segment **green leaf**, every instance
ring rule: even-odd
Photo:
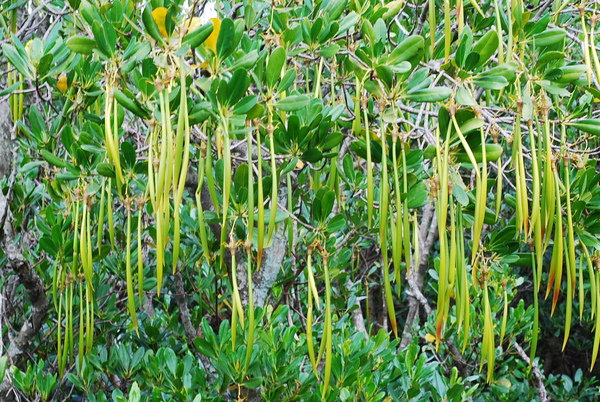
[[[457,91],[456,96],[455,98],[457,103],[464,106],[473,106],[477,105],[477,103],[466,88],[462,87],[460,87]]]
[[[447,99],[451,96],[452,92],[451,88],[443,87],[432,87],[434,88],[429,88],[414,90],[404,96],[409,100],[417,102],[433,102],[442,101]]]
[[[326,187],[321,187],[317,193],[316,198],[320,198],[321,202],[321,219],[326,219],[332,211],[335,200],[335,193]]]
[[[73,36],[67,40],[66,44],[68,48],[72,51],[76,53],[87,55],[92,54],[93,49],[97,47],[95,40],[87,37],[79,36]]]
[[[584,119],[579,121],[564,123],[565,124],[574,127],[577,129],[587,133],[595,135],[600,136],[600,119]]]
[[[42,156],[46,161],[52,165],[62,168],[63,168],[67,167],[67,163],[62,159],[53,154],[47,150],[43,149],[40,152]]]
[[[236,60],[231,66],[231,70],[235,70],[241,68],[247,70],[252,69],[256,62],[259,58],[259,54],[257,50],[252,50]]]
[[[301,159],[311,163],[315,163],[319,161],[323,158],[323,154],[322,153],[319,149],[315,148],[309,148],[302,154]]]
[[[228,56],[234,49],[235,44],[234,42],[235,30],[235,26],[232,20],[228,18],[222,19],[219,35],[217,41],[216,48],[217,52],[216,53],[218,57],[222,60]]]
[[[330,134],[329,134],[321,144],[321,148],[325,150],[328,150],[333,148],[340,144],[343,141],[344,137],[341,132],[334,132]]]
[[[414,64],[418,63],[420,58],[419,56],[422,51],[424,47],[424,40],[422,36],[418,35],[414,35],[408,37],[399,44],[390,55],[388,59],[388,64],[396,64],[404,61],[408,61]]]
[[[328,233],[336,233],[343,229],[346,224],[346,217],[342,214],[338,214],[331,218],[327,224],[327,229],[326,229]]]
[[[1,384],[3,380],[5,375],[7,364],[8,366],[8,358],[7,356],[4,356],[0,357],[0,382]]]
[[[200,353],[207,357],[211,358],[212,359],[216,359],[216,355],[213,347],[206,339],[197,337],[199,338],[194,338],[194,344]]]
[[[548,51],[550,52],[546,52],[539,57],[536,64],[536,67],[539,71],[545,65],[552,61],[559,60],[563,60],[567,57],[566,56],[563,51]]]
[[[141,394],[140,389],[138,383],[134,381],[130,389],[129,394],[128,402],[139,402],[141,398]]]
[[[253,377],[242,383],[243,386],[249,389],[255,389],[262,385],[265,380],[263,377]]]
[[[423,205],[426,201],[429,194],[429,191],[425,183],[421,182],[411,188],[408,193],[407,199],[408,207],[411,208],[417,208]]]
[[[276,84],[279,80],[283,66],[287,58],[286,50],[282,47],[276,47],[271,54],[267,65],[266,72],[266,79],[267,87],[272,90]]]
[[[214,23],[210,21],[199,28],[188,34],[183,38],[182,43],[184,45],[188,45],[191,49],[195,49],[205,41],[210,35],[213,31],[214,27]]]
[[[480,76],[475,78],[473,82],[476,85],[484,89],[497,90],[504,88],[508,85],[508,81],[505,77],[501,76]]]
[[[466,121],[460,125],[460,127],[461,133],[465,134],[483,127],[483,126],[485,122],[481,119],[473,118]]]
[[[349,29],[353,27],[356,27],[360,19],[360,15],[354,11],[352,11],[342,19],[339,25],[338,34],[342,34],[344,33]]]
[[[276,102],[275,107],[283,111],[290,112],[297,111],[305,107],[310,103],[311,97],[308,95],[291,95],[287,97]]]
[[[117,88],[113,88],[113,93],[115,98],[119,104],[137,116],[144,119],[148,119],[150,115],[147,111],[143,109],[141,105],[139,104],[135,98],[130,98],[123,92]]]
[[[541,87],[551,94],[555,95],[564,96],[569,96],[570,92],[561,85],[547,80],[541,80],[538,82]]]
[[[113,54],[116,48],[116,33],[114,29],[110,23],[106,22],[102,24],[98,21],[94,21],[94,24],[92,25],[92,29],[98,49],[106,56],[110,58]]]
[[[290,69],[285,73],[277,87],[277,93],[281,93],[286,90],[292,85],[295,80],[296,76],[296,70],[294,69]]]
[[[22,55],[13,45],[6,43],[2,45],[2,49],[3,53],[11,64],[16,68],[19,73],[20,73],[26,78],[33,80],[32,67],[28,60],[24,57]]]
[[[4,96],[9,94],[13,92],[14,91],[19,89],[23,82],[24,81],[19,81],[14,84],[0,91],[0,96]]]
[[[539,47],[543,47],[553,45],[560,42],[564,40],[566,36],[566,31],[559,28],[550,29],[537,34],[533,36],[534,41],[535,45]]]
[[[456,63],[459,67],[464,69],[466,60],[469,53],[470,53],[473,42],[473,39],[471,29],[466,25],[461,35],[460,43],[457,50],[455,55]]]
[[[142,20],[147,33],[155,40],[159,43],[163,43],[164,39],[157,24],[156,23],[152,15],[152,8],[149,3],[144,9],[142,16]]]
[[[558,69],[561,73],[560,76],[554,79],[550,79],[553,81],[560,84],[566,84],[571,82],[577,80],[580,76],[588,71],[588,67],[585,65],[572,65],[568,66],[565,66]]]
[[[234,107],[232,111],[233,115],[243,115],[249,112],[257,103],[257,96],[255,95],[248,95],[239,101]]]
[[[490,60],[492,55],[498,50],[498,33],[494,30],[490,30],[473,46],[473,51],[480,55],[479,60],[473,68],[477,68],[483,65]]]
[[[330,45],[322,47],[319,50],[319,55],[322,57],[329,58],[335,56],[340,50],[340,46],[334,43]]]
[[[54,55],[52,53],[48,53],[43,56],[39,61],[37,68],[37,75],[39,79],[45,78],[46,75],[52,65],[53,59],[54,59]]]
[[[102,176],[110,178],[115,178],[116,176],[115,172],[114,171],[111,166],[107,163],[99,163],[96,167],[96,171]]]

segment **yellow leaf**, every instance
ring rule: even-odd
[[[215,53],[216,53],[216,48],[217,40],[219,35],[221,24],[221,20],[218,18],[211,18],[210,20],[213,22],[214,26],[213,30],[209,37],[207,38],[205,42],[206,46],[210,49]]]
[[[185,31],[189,33],[194,31],[199,28],[202,24],[202,20],[198,17],[194,17],[190,19],[189,19],[182,25],[188,29]]]
[[[301,170],[304,166],[304,164],[302,160],[298,160],[298,161],[295,168],[297,170]]]
[[[436,338],[435,336],[429,333],[428,332],[425,336],[425,340],[430,343],[431,343],[435,342]]]
[[[496,381],[496,383],[501,385],[508,389],[510,389],[512,384],[511,383],[507,378],[501,378]]]
[[[67,76],[65,73],[61,73],[59,77],[58,76],[57,85],[58,89],[64,92],[68,89],[68,85]]]
[[[152,16],[158,27],[161,33],[164,37],[168,37],[167,31],[166,28],[166,21],[167,9],[164,7],[159,7],[152,11]]]

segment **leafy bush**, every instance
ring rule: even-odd
[[[175,0],[129,1],[55,0],[42,4],[17,0],[1,4],[2,48],[10,126],[0,132],[0,241],[2,345],[0,397],[51,400],[420,400],[592,399],[598,391],[595,367],[600,341],[599,217],[600,193],[596,156],[600,123],[595,105],[600,95],[595,6],[548,3],[430,0],[426,3],[329,0],[302,3],[191,3]]]

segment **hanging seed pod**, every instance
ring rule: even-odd
[[[394,275],[399,295],[401,291],[401,267],[402,245],[402,225],[403,223],[401,215],[403,206],[401,199],[398,169],[399,171],[397,156],[397,141],[399,134],[395,127],[392,136],[392,159],[394,178],[394,190],[396,211],[395,220],[392,215],[393,222],[392,223],[391,237],[392,245],[392,258],[394,269]],[[404,165],[403,167],[404,171],[406,168]]]
[[[462,351],[465,351],[469,341],[470,321],[470,309],[471,303],[469,291],[469,285],[465,251],[464,247],[465,243],[464,238],[462,207],[458,206],[456,213],[456,234],[457,262],[456,266],[457,274],[456,301],[459,313],[457,317],[459,329],[464,324]]]
[[[600,80],[600,61],[597,52],[595,42],[595,35],[594,30],[598,17],[594,10],[594,14],[590,18],[590,46],[591,54],[595,69],[596,73],[596,80]]]
[[[586,77],[587,77],[588,85],[591,85],[592,79],[592,66],[590,54],[590,50],[586,23],[585,18],[585,8],[582,4],[579,9],[580,12],[581,24],[583,34],[582,53],[583,51],[585,65],[587,66]]]
[[[402,231],[403,251],[405,259],[406,268],[407,272],[407,278],[411,273],[411,265],[410,234],[408,200],[406,199],[402,204]],[[401,148],[401,152],[403,167],[403,190],[404,194],[408,194],[408,173],[407,164],[406,153],[403,140]],[[415,264],[418,262],[415,260]]]
[[[502,291],[503,297],[503,313],[501,325],[500,330],[499,345],[502,345],[504,338],[506,330],[508,312],[508,308],[507,285],[507,281],[504,277],[501,282]]]
[[[174,189],[175,193],[174,200],[174,232],[173,255],[173,273],[176,272],[180,249],[180,215],[179,217],[180,206],[182,202],[189,165],[190,141],[190,131],[187,102],[186,77],[184,69],[185,62],[180,57],[179,61],[180,69],[180,91],[181,95],[179,111],[179,118],[177,130],[177,134],[175,154],[176,161],[175,165],[174,178],[178,179],[174,182]]]
[[[220,268],[223,272],[225,270],[224,261],[226,238],[228,231],[228,223],[227,221],[229,208],[229,204],[231,192],[232,173],[231,150],[230,139],[228,129],[229,124],[225,116],[221,113],[220,137],[223,141],[223,165],[222,202],[223,206],[222,211],[222,217],[220,246]]]
[[[590,371],[593,370],[598,354],[600,342],[600,295],[596,292],[595,299],[596,305],[595,312],[596,314],[594,324],[594,341]],[[587,248],[582,244],[583,248],[589,263],[590,273],[590,282],[594,279],[595,289],[591,289],[597,292],[600,288],[600,257],[596,254],[591,259]],[[592,297],[592,304],[594,300],[594,297]],[[594,266],[592,268],[592,261]]]
[[[135,301],[131,260],[131,204],[132,200],[128,197],[125,201],[126,219],[126,239],[125,262],[126,267],[127,299],[128,299],[127,304],[128,308],[136,334],[139,336],[139,331],[136,314]]]
[[[264,199],[263,184],[262,165],[263,161],[262,159],[260,130],[258,125],[259,121],[255,120],[256,131],[257,135],[257,153],[258,159],[257,164],[258,174],[257,193],[258,197],[257,212],[257,236],[258,244],[257,265],[257,269],[260,269],[262,261],[262,256],[264,245],[264,232],[265,228],[264,217]]]
[[[120,193],[120,188],[123,181],[123,177],[120,162],[119,143],[117,110],[117,104],[114,98],[113,90],[111,85],[107,83],[105,102],[105,117],[104,121],[105,129],[105,139],[108,158],[116,174],[116,182],[117,188]]]
[[[275,129],[272,123],[272,113],[269,109],[269,123],[267,127],[267,135],[269,139],[271,170],[272,183],[271,192],[271,206],[267,236],[267,244],[270,244],[275,228],[278,195],[279,179],[277,172],[275,148],[273,135]]]
[[[320,250],[322,257],[325,286],[325,318],[323,335],[317,361],[321,361],[324,352],[325,355],[325,361],[323,383],[322,400],[327,395],[331,376],[332,362],[332,321],[331,298],[331,286],[328,263],[329,255],[327,251],[322,249],[318,243],[317,245]]]
[[[553,250],[546,297],[547,298],[550,292],[552,285],[554,285],[554,290],[552,304],[551,316],[553,315],[558,299],[560,292],[560,288],[562,281],[564,255],[563,248],[564,244],[563,240],[564,232],[562,218],[562,206],[560,201],[559,188],[559,181],[558,172],[554,168],[554,178],[556,198],[556,217],[557,221],[556,225]]]
[[[248,314],[247,337],[247,346],[245,366],[247,371],[249,368],[252,356],[254,345],[255,323],[253,291],[252,276],[252,243],[250,231],[248,238],[246,241],[245,246],[247,258],[247,274],[248,282],[247,286],[248,292]]]
[[[544,134],[544,154],[545,152],[541,204],[542,202],[541,214],[543,229],[545,236],[543,244],[543,250],[546,250],[550,240],[554,223],[555,214],[557,203],[556,199],[559,195],[555,181],[554,170],[554,158],[552,154],[552,144],[550,134],[550,126],[548,117],[549,107],[544,104],[540,109],[541,114],[544,119],[544,124],[543,128]]]
[[[367,211],[368,215],[367,220],[367,227],[370,228],[373,218],[374,194],[374,183],[372,167],[371,141],[368,114],[368,103],[365,96],[361,101],[361,105],[363,112],[363,116],[365,127],[365,140],[367,156],[367,204]]]
[[[439,236],[439,269],[437,309],[436,328],[436,350],[438,350],[442,337],[443,329],[446,319],[445,313],[447,310],[446,305],[450,301],[446,298],[449,294],[448,290],[448,257],[449,253],[446,229],[447,215],[449,201],[448,186],[448,168],[449,140],[445,140],[443,156],[442,155],[438,128],[436,132],[436,165],[438,181],[434,185],[434,191],[437,195],[436,212]],[[448,138],[448,131],[446,138]]]
[[[143,252],[142,231],[143,231],[142,220],[144,205],[145,200],[141,196],[138,200],[138,208],[137,231],[137,251],[138,285],[138,289],[139,305],[142,306],[143,304],[144,288],[143,256]],[[148,189],[146,189],[146,197],[148,192]]]
[[[540,204],[540,185],[539,162],[536,146],[535,136],[533,132],[533,123],[531,119],[527,122],[529,134],[532,163],[531,175],[532,191],[532,203],[529,232],[528,237],[529,239],[533,235],[535,255],[536,259],[537,277],[536,287],[539,289],[541,280],[541,276],[542,261],[544,252],[542,240],[543,239],[541,211]]]
[[[102,183],[100,189],[101,198],[100,199],[99,212],[97,224],[97,246],[98,250],[101,250],[103,240],[104,228],[105,203],[105,189],[106,179],[102,179]]]
[[[594,268],[594,264],[587,248],[585,244],[581,241],[578,241],[584,253],[586,262],[587,262],[589,282],[590,286],[591,302],[590,319],[594,319],[595,314],[599,314],[596,309],[598,304],[597,297],[598,299],[598,288],[596,288],[596,274]]]
[[[389,268],[387,238],[389,197],[389,184],[387,164],[386,137],[386,125],[382,118],[380,124],[381,133],[382,155],[381,180],[380,184],[381,186],[379,202],[379,241],[382,258],[382,265],[384,276],[387,308],[390,322],[393,332],[398,338],[397,325],[391,287],[391,280],[389,277]],[[381,115],[385,106],[384,101],[380,100],[379,105]],[[365,115],[365,123],[368,118]]]
[[[308,291],[308,303],[306,323],[306,334],[309,357],[316,377],[319,378],[317,367],[317,362],[314,349],[313,324],[313,299],[319,304],[318,294],[316,291],[316,285],[313,290],[314,280],[312,269],[312,263],[313,245],[309,245],[307,249],[307,277],[309,282]],[[311,277],[313,282],[311,285]]]
[[[473,246],[471,262],[473,266],[477,256],[477,255],[483,222],[485,215],[485,194],[482,194],[482,176],[476,159],[460,128],[455,116],[456,108],[452,106],[449,110],[454,127],[467,154],[475,172],[476,176],[476,188],[477,186],[475,205],[475,212],[472,236],[473,242]]]
[[[484,330],[482,344],[482,357],[480,367],[480,371],[484,362],[487,362],[487,380],[490,384],[493,378],[495,357],[494,329],[493,320],[489,298],[487,282],[487,266],[481,273],[485,272],[483,276],[482,286],[484,299]]]

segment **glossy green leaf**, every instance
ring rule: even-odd
[[[16,68],[18,72],[22,74],[25,77],[32,80],[34,79],[32,72],[32,67],[28,60],[12,45],[5,42],[2,46],[3,53],[11,64]]]
[[[489,30],[483,37],[476,42],[472,50],[478,54],[479,54],[479,59],[473,68],[477,68],[483,65],[491,59],[492,55],[496,53],[498,49],[498,33],[494,30]]]
[[[213,31],[214,25],[212,21],[210,21],[199,28],[188,34],[183,38],[182,43],[184,45],[188,45],[191,49],[195,49],[205,41],[210,35]]]
[[[93,32],[98,49],[106,56],[110,58],[113,54],[116,49],[116,33],[113,27],[110,23],[106,22],[101,24],[99,21],[95,21],[92,27],[92,32]]]
[[[268,88],[273,89],[280,78],[282,69],[287,59],[287,54],[285,48],[281,47],[277,47],[271,54],[267,65],[266,74],[266,82]]]
[[[566,35],[566,31],[560,28],[556,28],[554,29],[550,29],[539,33],[533,36],[534,44],[539,47],[543,47],[553,45],[561,42],[565,39]]]
[[[72,51],[76,53],[87,55],[92,54],[94,48],[96,48],[96,40],[87,37],[77,36],[73,36],[67,40],[66,44],[68,48]]]
[[[600,136],[600,119],[584,119],[578,121],[563,123],[573,127],[584,132],[595,135]]]
[[[504,88],[508,85],[508,80],[502,76],[480,76],[472,80],[474,84],[484,89],[497,90]]]
[[[442,101],[448,99],[452,93],[452,89],[445,87],[434,87],[432,88],[420,89],[412,91],[405,95],[406,99],[416,102],[433,102]]]
[[[235,26],[232,20],[228,18],[222,20],[216,47],[217,52],[216,53],[221,60],[225,58],[230,55],[233,51],[236,44],[234,41],[235,33]]]
[[[275,107],[283,111],[290,112],[296,111],[301,109],[305,107],[310,103],[311,97],[307,95],[291,95],[287,97],[276,102]]]

